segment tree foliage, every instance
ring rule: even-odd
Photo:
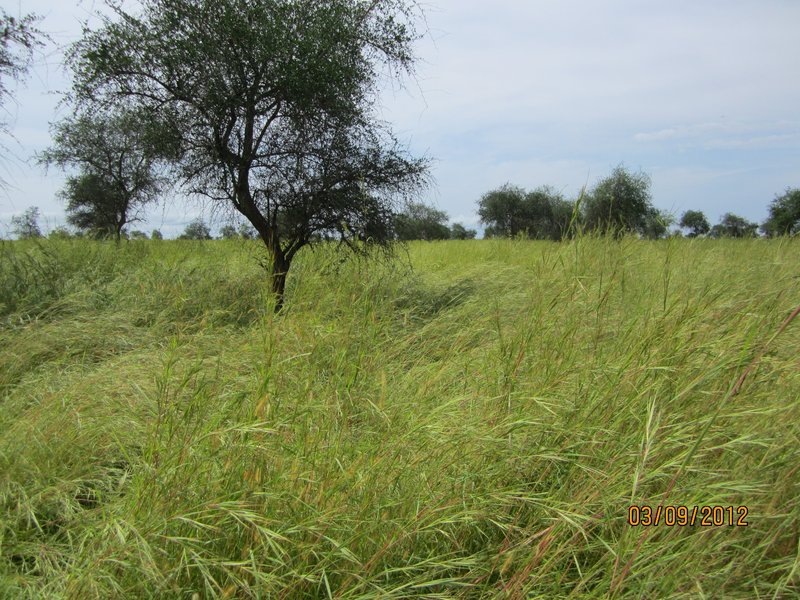
[[[485,231],[486,237],[514,237],[518,235],[524,235],[532,239],[544,239],[559,240],[568,234],[574,205],[563,198],[560,193],[548,186],[542,186],[528,193],[522,188],[507,184],[484,194],[479,201],[478,213],[482,222],[487,226]]]
[[[732,213],[726,213],[721,218],[719,223],[713,226],[710,232],[711,237],[719,238],[724,237],[740,238],[757,237],[758,224],[751,222],[740,216]]]
[[[450,235],[450,239],[461,240],[474,239],[478,232],[474,229],[467,229],[463,224],[459,223],[455,223],[451,226]]]
[[[42,233],[38,223],[40,212],[38,207],[33,206],[28,208],[25,212],[20,215],[16,215],[11,218],[11,222],[12,232],[20,239],[29,239],[42,237]]]
[[[202,218],[198,217],[188,224],[185,228],[184,232],[179,237],[179,239],[186,240],[209,240],[213,238],[210,233],[210,229]]]
[[[800,188],[787,188],[784,194],[776,197],[771,203],[769,207],[769,217],[762,225],[761,229],[766,235],[771,237],[785,235],[797,235],[800,231]]]
[[[391,224],[396,198],[413,194],[425,181],[427,161],[408,158],[388,128],[376,119],[373,109],[381,73],[411,73],[415,61],[410,47],[417,37],[414,27],[415,3],[404,0],[255,0],[143,0],[141,14],[128,13],[114,4],[118,19],[106,19],[99,31],[89,32],[71,50],[70,61],[75,77],[72,99],[82,105],[130,103],[172,125],[169,129],[180,149],[177,174],[188,190],[234,208],[251,223],[272,256],[273,286],[280,309],[289,265],[298,251],[323,236],[335,236],[342,245],[357,251],[372,243],[387,244],[393,238]]]
[[[113,236],[119,241],[125,225],[141,219],[140,211],[147,204],[156,200],[165,180],[159,176],[159,162],[176,151],[167,147],[163,133],[143,111],[117,111],[110,113],[83,114],[65,119],[54,126],[53,146],[39,155],[39,162],[46,164],[54,164],[62,168],[71,166],[80,168],[79,175],[69,177],[61,195],[67,202],[68,220],[74,225],[98,237]]]
[[[409,203],[402,212],[396,215],[394,226],[397,237],[400,241],[421,240],[442,240],[450,238],[451,233],[447,224],[448,216],[446,212],[442,211],[421,203]]]
[[[710,224],[702,211],[690,210],[684,212],[679,223],[680,228],[689,229],[688,237],[696,237],[708,234],[711,228]]]
[[[589,229],[618,236],[627,232],[648,236],[652,231],[655,215],[651,197],[649,176],[643,172],[631,173],[620,164],[608,177],[601,180],[587,196],[584,207],[586,225]]]

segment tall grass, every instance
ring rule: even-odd
[[[800,593],[800,321],[775,334],[800,300],[799,241],[615,240],[582,237],[567,243],[492,240],[411,244],[407,258],[395,264],[340,261],[325,249],[301,255],[290,276],[286,314],[275,317],[256,245],[224,242],[148,242],[113,245],[82,241],[3,245],[0,360],[0,596],[31,598],[312,598],[791,597]],[[747,526],[630,526],[628,506],[747,506]],[[750,367],[740,390],[733,386]]]

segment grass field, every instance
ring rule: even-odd
[[[300,255],[289,277],[286,313],[274,317],[258,245],[251,242],[132,242],[116,245],[83,241],[3,242],[0,248],[0,598],[791,598],[800,594],[800,316],[775,335],[800,301],[800,240],[610,240],[587,237],[560,244],[520,241],[414,242],[395,264],[340,260],[325,249]],[[661,522],[651,527],[629,525],[629,506],[651,506]],[[695,526],[666,525],[665,521],[686,518],[698,506]],[[703,513],[712,506],[733,507],[733,512]],[[727,524],[702,526],[701,516]],[[737,394],[733,386],[751,368]]]

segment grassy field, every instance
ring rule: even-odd
[[[274,317],[258,245],[251,242],[130,242],[119,245],[83,241],[3,242],[0,248],[0,598],[789,598],[800,593],[800,318],[778,330],[800,301],[800,240],[609,240],[586,237],[562,244],[519,241],[415,242],[395,264],[339,260],[325,249],[300,255],[289,277],[286,314]],[[630,505],[659,511],[659,525],[629,525],[646,514]],[[700,506],[694,526],[667,525],[690,514]],[[732,512],[704,513],[712,506],[733,507]],[[751,366],[739,390],[733,386]]]

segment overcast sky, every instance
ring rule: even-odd
[[[493,0],[431,0],[425,5],[430,34],[418,44],[418,76],[402,90],[384,93],[382,114],[414,153],[432,156],[435,187],[422,199],[446,211],[454,221],[477,226],[476,203],[482,194],[507,182],[529,189],[548,184],[574,199],[584,184],[591,186],[619,164],[651,175],[654,205],[678,216],[687,209],[702,209],[714,224],[724,212],[734,212],[754,221],[763,222],[769,202],[788,187],[800,187],[800,11],[799,0]],[[4,140],[15,157],[4,156],[1,175],[11,184],[0,196],[0,236],[7,234],[10,217],[33,205],[40,207],[47,229],[64,222],[63,204],[55,196],[65,176],[24,161],[50,144],[48,124],[58,118],[56,92],[66,90],[70,80],[61,67],[61,54],[51,45],[35,66],[26,84],[16,90],[17,105],[6,105],[17,142]],[[94,6],[92,2],[24,0],[3,3],[12,14],[35,12],[45,17],[40,26],[61,46],[75,39]],[[150,210],[148,222],[134,226],[149,231],[156,227],[172,237],[199,212],[196,203],[175,202]]]

